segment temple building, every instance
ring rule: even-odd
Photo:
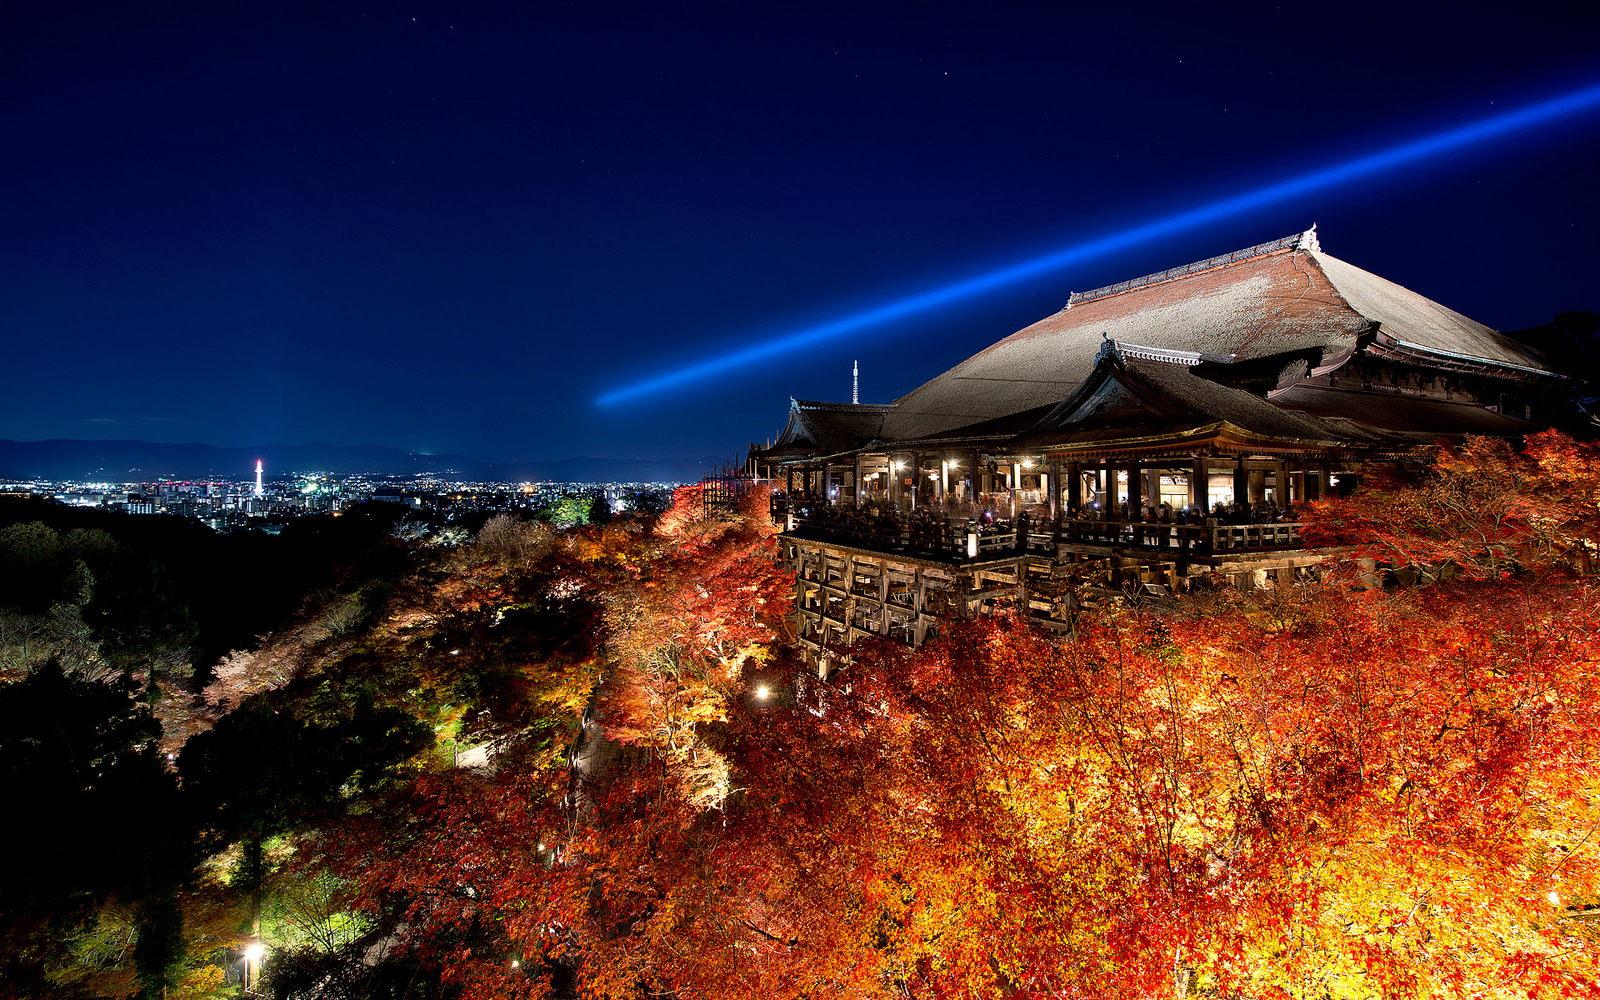
[[[1220,573],[1243,585],[1269,585],[1310,569],[1323,557],[1300,546],[1294,506],[1330,493],[1349,492],[1365,468],[1418,462],[1440,441],[1481,434],[1516,439],[1549,425],[1573,387],[1557,363],[1502,333],[1322,251],[1315,230],[1073,296],[1062,310],[1000,341],[888,405],[792,400],[786,427],[769,448],[751,447],[750,472],[773,483],[806,647],[825,671],[861,635],[895,636],[917,645],[947,616],[980,613],[1002,599],[1016,600],[1046,624],[1068,629],[1083,579],[1166,594]]]

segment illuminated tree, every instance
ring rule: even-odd
[[[1312,502],[1306,516],[1305,538],[1313,545],[1354,546],[1358,555],[1393,565],[1418,567],[1430,579],[1447,566],[1470,576],[1492,578],[1520,567],[1561,567],[1592,573],[1600,521],[1600,445],[1577,442],[1554,430],[1532,436],[1521,453],[1499,439],[1472,437],[1458,448],[1441,447],[1428,471],[1415,483],[1372,475],[1352,498]]]

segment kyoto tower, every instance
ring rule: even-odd
[[[262,461],[258,459],[256,464],[255,473],[255,483],[253,495],[259,497],[264,494],[262,478],[263,474],[263,465]]]

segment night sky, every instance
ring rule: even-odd
[[[781,427],[789,398],[849,399],[851,359],[861,359],[863,400],[887,402],[1087,289],[1319,226],[1323,249],[1503,330],[1544,323],[1561,309],[1600,309],[1600,111],[1117,254],[967,303],[619,407],[596,407],[597,395],[674,367],[1389,144],[1600,81],[1596,5],[1208,4],[1156,5],[986,4],[204,4],[120,3],[102,8],[39,1],[8,6],[0,23],[0,343],[5,361],[0,438],[135,438],[165,442],[378,444],[487,459],[732,456]]]

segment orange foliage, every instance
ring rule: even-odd
[[[1564,567],[1591,574],[1600,532],[1600,444],[1579,442],[1555,430],[1531,436],[1521,453],[1500,439],[1469,437],[1461,447],[1441,447],[1425,476],[1415,484],[1375,475],[1351,498],[1311,502],[1305,516],[1307,542],[1317,545],[1354,547],[1358,555],[1393,564],[1436,568],[1447,563],[1476,578],[1492,578],[1521,566]]]
[[[357,879],[363,905],[405,900],[396,935],[468,997],[544,996],[559,979],[592,998],[1009,997],[1551,997],[1599,995],[1600,926],[1587,920],[1600,897],[1600,599],[1586,581],[1564,573],[1520,573],[1502,581],[1489,567],[1574,566],[1593,541],[1594,449],[1546,435],[1520,456],[1479,441],[1442,457],[1436,482],[1323,506],[1319,530],[1397,559],[1461,559],[1492,582],[1467,581],[1388,593],[1316,585],[1197,598],[1161,615],[1122,608],[1085,613],[1070,643],[1003,616],[956,623],[917,653],[886,641],[857,644],[854,664],[822,683],[772,648],[785,585],[772,566],[772,531],[757,510],[707,516],[688,494],[652,535],[574,534],[565,573],[604,607],[606,678],[593,712],[620,747],[585,729],[586,768],[569,772],[553,754],[513,744],[495,774],[422,777],[393,808],[326,842],[327,861]],[[1435,530],[1448,517],[1482,529],[1467,543]],[[750,668],[782,696],[759,701],[744,689]],[[1474,478],[1501,484],[1486,500],[1460,500]],[[1382,505],[1418,516],[1395,527]]]

